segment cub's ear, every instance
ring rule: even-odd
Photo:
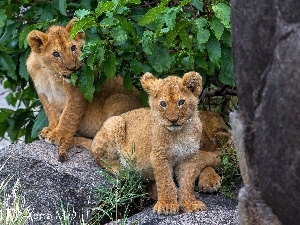
[[[77,18],[73,18],[66,26],[66,30],[70,33],[75,23],[76,19]],[[84,32],[81,32],[77,33],[75,37],[73,38],[78,41],[78,40],[83,39],[85,38],[85,34]]]
[[[41,47],[47,42],[48,38],[47,34],[37,30],[33,30],[28,34],[27,39],[29,45],[34,52],[39,53],[41,52]]]
[[[154,94],[156,89],[156,85],[158,81],[158,78],[156,77],[152,74],[148,72],[146,73],[142,76],[141,81],[142,86],[145,91],[152,95]]]
[[[71,19],[70,22],[66,25],[66,29],[68,32],[72,32],[71,31],[75,23],[75,18]]]
[[[202,90],[202,77],[197,72],[191,71],[192,72],[185,73],[183,77],[182,82],[183,86],[187,87],[197,98],[199,96]]]

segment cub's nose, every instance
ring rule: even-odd
[[[180,118],[176,117],[178,118],[174,118],[168,119],[169,121],[170,122],[174,125],[178,120]]]
[[[76,70],[76,66],[72,67],[68,68],[70,67],[66,67],[67,70],[71,71],[75,71]]]

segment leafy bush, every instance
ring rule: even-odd
[[[235,86],[234,82],[232,65],[230,19],[230,11],[229,0],[214,0],[210,1],[198,0],[164,0],[160,1],[124,0],[100,0],[68,1],[64,0],[44,1],[33,1],[23,0],[16,2],[0,2],[0,82],[13,91],[7,96],[7,102],[13,106],[17,106],[15,110],[1,109],[0,114],[0,138],[7,132],[11,141],[16,141],[20,136],[25,136],[25,141],[29,142],[37,137],[38,132],[47,123],[31,81],[26,70],[25,61],[30,51],[26,39],[29,32],[34,29],[44,30],[52,24],[66,24],[74,14],[78,19],[71,33],[72,38],[77,32],[85,31],[87,35],[86,41],[81,58],[85,63],[79,72],[72,75],[72,82],[79,86],[86,98],[91,101],[95,91],[100,91],[105,80],[119,74],[124,78],[124,87],[129,90],[134,85],[140,88],[139,77],[146,72],[151,72],[159,77],[163,77],[170,74],[180,75],[193,69],[202,75],[206,91],[203,96],[215,87],[215,95],[229,95],[233,93],[229,91]],[[95,67],[100,75],[95,79],[93,73]],[[142,92],[143,101],[146,105],[146,94]],[[19,109],[18,105],[25,105]]]

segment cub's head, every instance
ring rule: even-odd
[[[174,76],[170,76],[164,79],[159,79],[154,76],[150,73],[145,73],[141,79],[141,83],[143,87],[149,94],[149,105],[150,105],[152,114],[157,122],[161,125],[172,131],[179,130],[181,129],[183,125],[191,120],[193,116],[198,116],[197,112],[198,98],[201,92],[202,88],[202,79],[200,75],[196,72],[188,72],[181,78]]]
[[[27,39],[33,53],[35,53],[37,58],[43,65],[40,65],[54,72],[59,75],[65,79],[70,79],[70,75],[73,71],[78,70],[80,66],[79,57],[81,53],[81,49],[84,43],[85,33],[78,33],[72,41],[69,36],[72,28],[74,24],[74,19],[69,22],[69,23],[66,27],[58,26],[51,26],[46,32],[46,33],[36,30],[31,31],[28,35]]]

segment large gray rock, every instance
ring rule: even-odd
[[[58,214],[59,213],[61,201],[65,207],[69,204],[69,212],[75,212],[72,216],[76,213],[76,217],[72,224],[79,224],[79,217],[83,216],[87,219],[90,207],[95,206],[95,201],[93,193],[94,188],[101,185],[107,185],[105,179],[102,175],[98,167],[93,161],[91,156],[88,151],[76,148],[72,149],[69,154],[69,161],[62,163],[58,162],[57,157],[57,147],[40,141],[36,141],[30,144],[23,144],[11,145],[0,150],[0,165],[7,162],[0,172],[0,181],[4,180],[7,176],[13,175],[10,185],[19,178],[21,193],[25,200],[25,205],[30,207],[32,214],[31,218],[28,224],[33,225],[60,225]],[[237,199],[228,199],[221,195],[217,195],[197,194],[197,197],[203,201],[207,206],[207,211],[203,212],[181,214],[174,216],[165,216],[152,214],[152,205],[143,211],[127,219],[127,224],[134,224],[136,221],[139,224],[183,224],[195,225],[201,223],[218,225],[227,224],[233,225],[237,224]]]
[[[237,198],[230,199],[221,195],[213,194],[214,195],[200,193],[196,193],[196,197],[205,203],[207,207],[206,211],[191,213],[183,213],[178,215],[172,216],[157,215],[153,213],[153,206],[147,208],[141,212],[133,216],[126,220],[126,225],[135,224],[160,225],[197,225],[201,224],[210,225],[238,225],[237,216]]]
[[[241,190],[239,202],[239,224],[299,224],[300,218],[300,137],[299,133],[300,121],[299,117],[300,111],[300,0],[279,1],[267,0],[262,1],[232,0],[232,28],[234,64],[239,100],[239,113],[232,116],[233,127],[235,143],[239,156],[245,188]]]
[[[57,161],[57,147],[48,144],[44,142],[37,141],[27,145],[25,144],[12,145],[0,150],[0,165],[6,164],[0,172],[0,181],[4,180],[6,177],[13,176],[9,184],[13,185],[18,178],[19,180],[20,194],[25,198],[25,206],[29,207],[32,214],[28,224],[37,225],[48,225],[60,224],[57,211],[61,213],[61,201],[65,209],[69,208],[71,215],[76,217],[73,221],[78,221],[81,216],[88,218],[89,208],[95,206],[95,200],[92,193],[94,188],[105,183],[98,166],[93,161],[90,153],[84,150],[76,148],[72,149],[69,154],[69,160],[63,164]]]

